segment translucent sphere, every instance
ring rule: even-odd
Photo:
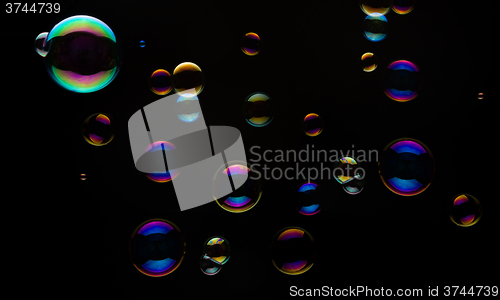
[[[237,213],[248,211],[256,205],[260,199],[262,194],[262,191],[260,175],[250,168],[247,163],[239,161],[228,162],[228,167],[225,165],[221,166],[214,176],[213,183],[214,198],[219,206],[230,212]],[[232,190],[232,186],[227,186],[228,176],[234,185],[239,187]],[[218,199],[216,195],[226,195]]]
[[[306,115],[302,123],[302,128],[306,135],[311,137],[318,136],[323,130],[324,124],[323,120],[319,115],[314,113],[309,113],[311,114]]]
[[[139,42],[139,46],[142,48],[144,48],[146,44],[144,40],[142,40]]]
[[[150,156],[157,156],[163,158],[163,151],[175,151],[176,147],[172,143],[164,141],[157,141],[149,146],[147,150],[145,155],[140,159],[149,159]],[[146,174],[146,177],[152,181],[160,183],[163,183],[171,181],[179,175],[179,169],[166,170],[162,169],[157,171]],[[153,161],[158,161],[154,160],[150,159]]]
[[[241,48],[243,52],[244,53],[249,56],[253,56],[258,54],[260,52],[261,46],[261,42],[260,37],[255,33],[251,32],[244,35],[241,40]]]
[[[180,231],[177,226],[168,220],[160,219],[151,219],[139,225],[132,234],[129,245],[129,253],[133,264],[136,269],[147,276],[158,277],[168,275],[177,269],[181,263],[184,257],[186,245]]]
[[[47,69],[52,79],[59,85],[67,90],[79,93],[88,93],[97,91],[110,84],[117,75],[121,65],[121,58],[120,49],[116,39],[115,35],[108,25],[93,17],[82,15],[79,15],[67,18],[55,25],[46,38],[44,51],[47,51],[44,58]]]
[[[392,2],[392,0],[360,0],[359,3],[360,3],[360,7],[363,12],[368,15],[375,13],[378,13],[383,15],[387,14],[390,10]]]
[[[152,73],[149,79],[149,83],[151,91],[156,94],[159,95],[165,95],[169,93],[172,89],[171,78],[170,73],[167,71],[162,69],[158,69]]]
[[[277,232],[271,243],[271,255],[273,265],[281,272],[290,275],[298,275],[304,273],[312,267],[316,257],[316,247],[313,237],[304,229],[297,227],[287,227]]]
[[[301,184],[298,191],[298,195],[296,204],[296,208],[299,213],[303,215],[309,216],[317,214],[321,209],[322,204],[323,200],[323,196],[321,191],[321,187],[317,184],[313,182],[308,182]]]
[[[339,160],[335,162],[334,177],[338,183],[345,184],[351,182],[355,176],[360,177],[364,177],[364,174],[362,174],[362,168],[358,164],[356,160],[350,157],[344,157]]]
[[[371,72],[375,70],[377,68],[378,64],[378,57],[372,53],[370,52],[366,52],[368,53],[363,54],[361,58],[361,66],[364,72]]]
[[[43,32],[38,35],[35,40],[35,50],[40,56],[44,57],[47,55],[48,51],[47,47],[46,46],[46,38],[48,34],[48,32]]]
[[[245,99],[243,107],[243,112],[245,119],[247,123],[255,127],[262,127],[267,125],[273,120],[274,116],[274,110],[271,98],[267,94],[259,92],[257,92],[250,95]]]
[[[417,97],[421,84],[421,76],[418,68],[414,63],[404,60],[393,61],[388,67],[385,78],[384,85],[385,86],[384,93],[392,100],[400,102],[406,102],[414,99]]]
[[[410,13],[413,9],[416,1],[414,0],[395,0],[393,1],[392,10],[396,13],[402,15],[404,15]]]
[[[219,273],[222,268],[222,266],[209,259],[202,255],[200,258],[200,268],[203,273],[207,275],[214,275],[218,273]]]
[[[460,194],[453,197],[449,205],[449,215],[452,222],[457,225],[463,227],[468,227],[473,225],[477,223],[480,219],[482,215],[482,207],[480,203],[474,196],[467,194]]]
[[[176,102],[177,115],[180,120],[187,123],[191,123],[199,119],[201,115],[200,106],[198,102],[199,100],[197,96],[179,96]]]
[[[175,90],[179,95],[191,97],[200,94],[204,87],[204,74],[199,66],[193,63],[189,62],[185,62],[178,65],[174,70],[172,77],[172,82]]]
[[[229,261],[231,254],[231,248],[229,242],[224,237],[216,236],[208,238],[203,247],[203,252],[204,258],[210,260],[219,265],[223,265]]]
[[[434,159],[432,154],[425,144],[417,140],[409,138],[402,138],[389,143],[384,149],[379,162],[379,171],[382,181],[387,188],[398,195],[405,196],[410,196],[419,194],[426,190],[431,183],[434,175],[435,170]]]
[[[484,98],[484,94],[482,93],[478,93],[478,99],[481,100]]]
[[[368,40],[373,42],[377,42],[381,41],[385,39],[389,29],[389,25],[385,16],[379,13],[372,13],[366,17],[363,23],[363,34]]]
[[[84,122],[82,128],[82,133],[85,140],[90,144],[96,146],[103,146],[109,144],[113,140],[114,136],[114,123],[109,115],[102,113],[97,113],[88,117]]]

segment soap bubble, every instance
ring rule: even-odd
[[[480,219],[482,215],[482,207],[480,203],[474,196],[467,194],[460,194],[453,197],[451,202],[449,206],[449,215],[452,222],[457,225],[463,227],[468,227],[473,225],[477,223]]]
[[[179,173],[179,169],[167,170],[162,169],[155,172],[147,173],[146,176],[149,179],[155,182],[163,183],[168,182],[172,180],[177,177]],[[146,151],[148,156],[152,155],[161,156],[163,160],[163,151],[172,151],[177,149],[172,143],[164,141],[157,141],[150,145]],[[155,160],[151,159],[153,161],[159,161]]]
[[[46,38],[48,34],[48,32],[43,32],[38,35],[35,40],[35,50],[37,53],[43,57],[47,56],[48,50],[46,47]]]
[[[203,273],[207,275],[214,275],[218,273],[219,273],[222,268],[222,266],[221,265],[216,263],[202,255],[200,258],[200,268]]]
[[[203,254],[205,259],[208,259],[219,265],[223,265],[229,261],[231,254],[231,248],[229,242],[223,237],[217,236],[213,236],[208,239],[204,244],[203,249]]]
[[[158,69],[152,73],[149,79],[149,83],[151,91],[156,94],[159,95],[166,95],[172,90],[171,77],[169,72],[163,69]]]
[[[272,121],[274,117],[274,113],[273,102],[271,98],[266,93],[257,92],[250,95],[245,99],[243,109],[244,116],[246,121],[251,125],[255,127],[262,127],[268,125]]]
[[[323,131],[324,124],[323,120],[319,115],[314,113],[309,113],[311,114],[306,115],[302,123],[302,127],[305,134],[312,137],[317,136]]]
[[[142,39],[139,43],[140,47],[143,48],[145,47],[145,41],[143,40]]]
[[[417,97],[421,84],[421,76],[418,67],[412,62],[405,60],[399,60],[391,63],[387,69],[384,83],[385,87],[384,93],[391,99],[400,102],[406,102],[414,99]]]
[[[375,13],[368,15],[365,19],[363,23],[363,34],[368,40],[373,42],[377,42],[381,41],[385,39],[389,29],[389,24],[388,26],[387,18],[383,15],[379,13]]]
[[[51,78],[59,85],[67,90],[79,93],[88,93],[97,91],[110,84],[117,75],[121,65],[121,52],[114,33],[109,26],[94,17],[82,15],[79,15],[67,18],[55,25],[46,38],[44,51],[48,51],[44,58],[46,66]]]
[[[271,253],[273,265],[281,272],[290,275],[298,275],[304,273],[312,267],[316,257],[316,248],[314,238],[305,230],[298,227],[287,227],[277,232],[271,243]]]
[[[255,33],[251,32],[246,34],[242,37],[241,44],[241,48],[243,52],[247,55],[252,56],[256,55],[260,52],[261,46],[261,42],[260,37]]]
[[[482,93],[478,93],[478,99],[481,100],[484,98],[484,94]]]
[[[392,8],[393,11],[398,14],[403,15],[410,13],[413,9],[415,4],[415,0],[394,0]]]
[[[179,95],[191,97],[200,94],[204,87],[204,75],[200,67],[193,63],[189,62],[185,62],[180,64],[174,69],[172,77],[172,82],[175,90]]]
[[[188,123],[194,122],[194,121],[198,120],[201,115],[200,106],[198,102],[199,100],[197,96],[179,96],[176,102],[176,106],[178,118],[182,121]]]
[[[113,140],[114,136],[114,123],[109,115],[102,113],[97,113],[88,117],[84,122],[82,128],[82,133],[85,140],[90,144],[96,146],[101,146],[109,144]]]
[[[370,52],[366,52],[368,53],[363,54],[361,58],[361,63],[363,71],[367,72],[371,72],[375,70],[377,68],[378,64],[378,57],[372,53]]]
[[[298,196],[296,206],[297,211],[303,215],[311,216],[317,214],[321,209],[321,205],[323,201],[323,196],[321,192],[321,187],[317,184],[313,182],[309,182],[307,183],[303,183],[299,188],[298,192]]]
[[[369,15],[374,13],[378,13],[384,15],[388,13],[391,7],[392,1],[393,0],[361,0],[359,1],[361,10],[366,14]]]
[[[147,276],[158,277],[168,275],[177,269],[183,260],[185,253],[185,244],[184,239],[178,227],[173,223],[167,220],[161,219],[151,219],[139,225],[132,234],[129,245],[129,253],[133,264],[136,269]]]

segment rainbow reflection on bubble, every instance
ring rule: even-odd
[[[386,37],[389,29],[389,25],[385,16],[379,13],[373,13],[368,15],[365,19],[363,23],[363,35],[370,41],[375,42],[383,41]]]
[[[146,174],[147,178],[155,182],[162,183],[168,182],[172,180],[177,177],[179,173],[179,169],[172,169],[174,170],[162,171],[154,172]],[[164,141],[157,141],[150,145],[146,150],[146,152],[167,151],[171,151],[177,148],[171,143]]]
[[[320,205],[322,199],[321,198],[317,190],[318,186],[317,184],[312,182],[308,182],[301,185],[298,190],[299,194],[297,201],[296,206],[297,211],[303,215],[309,216],[317,214],[321,210]]]
[[[316,248],[313,237],[304,229],[297,227],[287,227],[277,232],[271,243],[272,264],[281,272],[290,275],[298,275],[303,273],[310,269],[313,266],[316,255]]]
[[[305,134],[312,137],[317,136],[323,131],[324,123],[322,119],[318,114],[314,113],[310,113],[305,116],[305,117],[302,124],[303,130]]]
[[[370,52],[366,52],[368,53],[364,53],[361,58],[361,64],[363,71],[367,72],[371,72],[375,70],[377,68],[378,64],[378,60],[377,56]]]
[[[243,207],[248,204],[251,200],[252,199],[244,195],[240,196],[235,196],[229,197],[223,202],[225,203],[230,207],[232,207],[236,209],[241,209],[239,208]],[[224,168],[223,174],[228,175],[234,176],[235,175],[242,175],[247,174],[251,170],[247,167],[242,165],[233,165],[229,167],[225,169]]]
[[[220,272],[220,271],[222,268],[223,267],[219,264],[209,259],[204,256],[203,255],[200,259],[200,268],[203,273],[207,275],[215,275]]]
[[[484,94],[482,93],[478,93],[478,99],[481,100],[484,98]]]
[[[79,93],[87,93],[94,92],[103,88],[113,81],[117,75],[121,64],[121,56],[115,35],[108,25],[93,17],[82,15],[79,15],[67,18],[55,25],[46,37],[44,49],[48,50],[44,58],[45,63],[51,77],[56,83],[67,90]]]
[[[262,127],[268,125],[273,120],[274,116],[273,107],[271,99],[266,93],[257,92],[248,96],[244,102],[243,108],[243,112],[245,119],[247,123],[255,127]]]
[[[208,239],[205,243],[203,248],[204,258],[212,261],[217,264],[222,265],[226,264],[229,260],[231,255],[231,248],[229,242],[223,237],[215,236]]]
[[[426,190],[432,181],[435,169],[433,156],[428,148],[421,142],[414,139],[404,138],[391,142],[384,150],[379,165],[379,171],[383,184],[391,191],[402,196],[411,196],[416,195]]]
[[[82,126],[82,134],[85,140],[90,144],[96,146],[103,146],[109,144],[113,140],[114,136],[114,127],[110,116],[106,114],[101,113],[97,113],[88,117],[84,122]]]
[[[396,13],[402,15],[404,15],[410,13],[413,9],[415,4],[415,0],[395,0],[393,1],[392,10]]]
[[[249,56],[253,56],[258,54],[260,50],[261,46],[261,42],[260,37],[255,33],[251,32],[246,34],[242,37],[241,44],[241,48],[243,52],[244,53]]]
[[[158,69],[152,73],[149,79],[149,83],[151,91],[156,94],[159,95],[166,95],[172,90],[171,77],[169,72],[163,69]]]
[[[391,99],[400,102],[404,102],[412,100],[416,98],[418,94],[418,90],[420,86],[420,76],[418,67],[414,63],[404,60],[399,60],[391,63],[388,67],[385,82],[386,89],[385,87],[384,93]]]
[[[178,117],[182,121],[188,123],[194,122],[200,118],[201,114],[199,103],[199,100],[197,96],[179,96],[176,102],[176,106]]]
[[[48,51],[49,50],[45,48],[46,43],[46,39],[48,35],[48,32],[43,32],[38,35],[35,40],[35,50],[40,56],[44,57],[47,55]]]
[[[185,251],[185,243],[179,229],[172,223],[163,219],[153,219],[143,223],[136,228],[132,234],[129,246],[129,253],[134,267],[143,274],[153,277],[158,277],[168,275],[178,268],[184,257]]]
[[[359,3],[360,3],[360,7],[363,12],[368,15],[375,13],[378,13],[383,15],[387,14],[390,10],[392,0],[360,0]]]
[[[482,208],[480,203],[474,196],[467,194],[460,194],[453,197],[452,206],[449,208],[450,212],[449,216],[452,222],[457,225],[463,227],[468,227],[473,225],[477,223],[480,219],[482,215]]]

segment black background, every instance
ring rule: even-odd
[[[60,14],[4,13],[4,96],[11,112],[5,112],[7,124],[5,146],[11,154],[19,154],[28,165],[12,172],[13,186],[17,189],[13,219],[28,219],[32,239],[24,257],[29,260],[29,281],[37,282],[46,294],[70,289],[69,299],[82,294],[133,297],[225,298],[272,295],[280,298],[288,296],[290,285],[306,288],[365,286],[372,288],[424,288],[437,285],[493,285],[491,273],[499,262],[493,240],[497,233],[496,197],[492,197],[497,174],[492,168],[498,126],[494,124],[494,90],[493,11],[486,3],[463,6],[437,1],[419,1],[409,15],[386,14],[390,28],[386,39],[374,44],[361,35],[364,15],[356,1],[320,1],[269,3],[261,0],[249,2],[223,1],[62,1]],[[357,196],[347,195],[334,180],[319,180],[326,190],[327,207],[315,216],[302,216],[295,211],[294,202],[300,181],[264,180],[263,196],[254,208],[238,215],[222,210],[215,202],[180,213],[172,183],[153,183],[134,168],[128,137],[127,124],[129,117],[140,108],[160,98],[149,90],[147,79],[153,71],[162,67],[171,73],[178,64],[188,61],[198,64],[205,74],[205,87],[199,98],[207,125],[227,125],[240,129],[249,160],[255,157],[248,150],[255,145],[265,149],[304,149],[307,144],[329,150],[381,150],[390,142],[401,137],[417,138],[428,146],[435,157],[436,171],[432,184],[424,193],[406,198],[390,192],[379,178],[376,160],[362,164],[367,173],[365,189]],[[47,74],[42,58],[34,52],[34,38],[65,18],[81,13],[100,19],[111,27],[123,48],[123,65],[116,79],[104,89],[90,94],[71,93],[57,86]],[[128,241],[137,224],[152,218],[164,218],[174,222],[182,231],[187,245],[185,259],[175,272],[162,278],[150,278],[135,270],[128,255]],[[296,277],[283,274],[273,267],[269,255],[269,243],[278,229],[297,225],[311,233],[317,243],[317,261],[309,271]],[[421,69],[423,84],[417,99],[400,104],[384,96],[381,85],[385,68],[392,60],[411,60]],[[211,235],[224,235],[232,245],[232,257],[219,274],[207,277],[199,269],[202,244]],[[271,95],[277,112],[271,124],[260,129],[246,124],[242,114],[242,102],[248,94],[259,91]],[[470,193],[479,199],[484,211],[482,219],[469,229],[453,225],[445,210],[457,193]],[[103,147],[90,146],[80,134],[84,119],[99,111],[112,115],[116,126],[115,140]],[[301,120],[310,112],[321,114],[326,126],[318,137],[308,137],[300,130]],[[262,52],[252,58],[243,54],[238,43],[246,32],[256,32],[262,38]],[[379,56],[379,67],[367,74],[360,68],[360,56],[367,51]],[[139,40],[146,40],[146,48],[139,48]],[[476,98],[479,91],[485,94],[483,101]],[[80,181],[80,173],[86,173],[87,181]],[[270,162],[269,167],[287,167]]]

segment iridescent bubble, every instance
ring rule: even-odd
[[[171,77],[169,72],[163,69],[158,69],[152,73],[149,79],[149,83],[151,91],[156,94],[159,95],[166,95],[172,90]]]
[[[362,174],[362,168],[358,164],[354,158],[348,157],[344,157],[335,162],[334,177],[339,184],[344,184],[349,182],[353,180],[356,175],[360,178],[364,177],[364,174]]]
[[[257,127],[262,127],[267,125],[273,120],[274,116],[274,110],[271,98],[267,94],[259,92],[257,92],[250,95],[245,99],[243,109],[244,116],[246,121],[251,125]]]
[[[168,182],[172,180],[177,177],[179,173],[179,169],[167,170],[169,171],[162,170],[158,170],[158,171],[146,174],[147,178],[155,182],[162,183]],[[163,156],[163,151],[171,151],[177,149],[172,143],[164,141],[157,141],[149,146],[146,151],[148,155],[154,155]]]
[[[305,134],[312,137],[317,136],[323,131],[324,124],[323,120],[319,115],[314,113],[309,113],[311,114],[306,115],[302,123],[302,127]]]
[[[145,47],[145,41],[143,40],[142,39],[139,43],[140,47],[143,48]]]
[[[316,247],[313,237],[304,229],[297,227],[287,227],[277,232],[271,243],[271,255],[273,265],[280,271],[289,275],[296,275],[304,273],[313,266],[316,256]]]
[[[379,171],[382,181],[387,188],[398,195],[405,196],[410,196],[419,194],[426,190],[431,183],[434,175],[435,170],[434,159],[432,154],[425,144],[417,140],[409,138],[402,138],[389,143],[384,149],[379,162]]]
[[[259,175],[255,170],[251,169],[247,163],[240,161],[227,162],[227,168],[226,165],[221,166],[214,176],[213,183],[213,190],[214,198],[219,206],[220,206],[225,210],[235,213],[245,212],[254,207],[258,202],[262,195],[261,180]],[[231,186],[227,186],[228,176],[235,186],[240,186],[233,191]],[[218,199],[217,199],[216,195],[226,195]]]
[[[378,64],[378,57],[372,53],[370,52],[366,52],[368,53],[363,54],[361,58],[361,64],[363,71],[367,72],[371,72],[375,70],[377,68]]]
[[[96,146],[101,146],[109,144],[113,140],[114,136],[114,123],[109,115],[102,113],[97,113],[88,117],[84,122],[82,128],[82,133],[85,140],[90,144]]]
[[[158,277],[168,275],[177,269],[181,263],[184,257],[186,245],[180,231],[176,225],[168,220],[160,219],[151,219],[139,225],[132,234],[129,245],[129,253],[133,264],[136,269],[147,276]]]
[[[244,35],[241,40],[241,48],[243,52],[247,55],[252,56],[256,55],[260,52],[261,46],[261,42],[260,37],[255,33],[251,32]]]
[[[81,93],[88,93],[97,91],[110,84],[117,75],[121,64],[121,59],[120,49],[115,36],[110,27],[101,21],[93,17],[82,15],[79,15],[67,18],[55,25],[46,38],[45,46],[48,51],[44,59],[48,71],[52,79],[60,86],[70,91]]]
[[[221,265],[216,263],[202,255],[200,259],[200,268],[203,273],[207,275],[214,275],[218,273],[219,273],[222,268],[222,266]]]
[[[484,95],[483,93],[479,93],[478,95],[478,99],[481,100],[483,99]]]
[[[40,56],[44,57],[47,55],[48,51],[48,50],[46,47],[46,38],[48,34],[48,32],[43,32],[38,35],[35,40],[35,50]]]
[[[198,120],[201,115],[200,107],[198,102],[199,100],[197,96],[179,96],[176,102],[176,106],[178,117],[181,121],[188,123],[194,122],[194,121]]]
[[[223,237],[217,236],[213,236],[208,239],[204,244],[203,249],[203,258],[210,260],[215,263],[219,265],[223,265],[229,261],[231,254],[231,248],[229,242]]]
[[[372,13],[366,17],[363,23],[363,34],[368,40],[373,42],[377,42],[381,41],[385,39],[389,29],[389,24],[388,26],[387,18],[383,15],[379,13]]]
[[[178,65],[174,70],[172,77],[172,82],[175,90],[179,95],[183,96],[195,96],[199,94],[203,90],[204,86],[204,75],[200,67],[193,63],[189,62],[185,62]],[[191,89],[194,89],[194,95],[192,93]]]
[[[374,13],[378,13],[384,15],[388,13],[391,7],[392,1],[393,0],[361,0],[359,1],[361,10],[366,14],[369,15]]]
[[[474,196],[467,194],[460,194],[453,197],[449,208],[450,218],[453,223],[459,226],[464,227],[468,227],[473,225],[477,223],[480,219],[482,215],[482,207],[480,203]]]
[[[296,208],[298,212],[304,215],[309,216],[317,214],[321,209],[321,205],[323,201],[321,190],[321,187],[317,184],[313,182],[307,182],[300,185],[298,192],[298,196],[296,204]]]
[[[81,174],[80,177],[81,180],[86,180],[86,174]]]
[[[345,192],[351,195],[356,195],[360,193],[363,189],[364,185],[364,179],[363,177],[362,179],[360,175],[355,175],[349,180],[348,180],[342,184],[342,187]]]
[[[415,4],[415,0],[394,0],[392,8],[393,11],[398,14],[403,15],[410,13],[413,9]]]
[[[391,99],[400,102],[406,102],[414,99],[417,97],[421,84],[421,76],[418,68],[414,63],[404,60],[399,60],[393,62],[388,66],[384,84],[385,88],[384,93]]]

